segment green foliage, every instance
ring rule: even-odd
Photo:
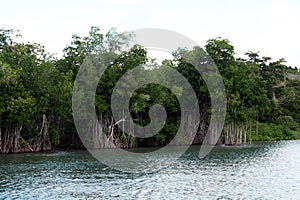
[[[285,125],[270,123],[259,123],[258,126],[258,133],[252,132],[252,140],[255,141],[261,141],[280,140],[287,140],[296,139],[295,134],[295,132],[292,132],[289,128],[284,126]]]
[[[205,49],[206,51],[213,60],[218,67],[222,75],[226,67],[234,63],[235,62],[234,53],[234,46],[230,44],[230,41],[226,39],[223,39],[219,37],[217,38],[208,40],[206,46],[205,44]]]
[[[288,73],[300,75],[299,70],[286,66],[284,60],[273,61],[268,57],[260,57],[259,52],[246,52],[247,59],[236,58],[233,45],[226,39],[218,38],[208,40],[204,50],[196,46],[193,50],[180,49],[173,53],[175,59],[165,60],[161,67],[148,57],[146,49],[138,45],[124,52],[122,46],[127,44],[132,38],[131,33],[117,33],[114,28],[103,34],[98,27],[92,27],[88,35],[83,37],[73,34],[71,43],[63,49],[64,55],[61,59],[54,58],[47,54],[42,45],[34,43],[16,43],[13,38],[18,37],[13,30],[0,29],[0,128],[10,129],[22,127],[21,136],[27,140],[22,142],[23,147],[29,144],[29,140],[37,137],[40,133],[46,116],[48,136],[52,145],[67,147],[82,147],[74,126],[72,115],[71,105],[73,84],[79,68],[87,56],[100,54],[115,59],[105,71],[98,84],[95,99],[95,106],[97,115],[102,121],[105,133],[110,135],[109,128],[115,123],[112,118],[111,106],[111,95],[118,80],[131,69],[141,65],[147,65],[150,69],[144,69],[139,77],[123,83],[123,87],[129,88],[150,74],[146,70],[152,70],[153,80],[175,81],[173,77],[162,66],[167,66],[176,70],[184,76],[196,93],[201,113],[201,127],[197,134],[203,134],[207,129],[211,112],[211,101],[208,88],[203,78],[191,63],[193,61],[208,63],[214,61],[221,73],[225,86],[227,98],[227,106],[226,125],[245,126],[258,124],[257,129],[251,128],[252,140],[270,140],[293,139],[300,137],[300,81],[288,77]],[[114,137],[122,142],[122,144],[128,143],[127,147],[132,146],[158,146],[168,144],[176,133],[180,124],[181,110],[176,95],[180,96],[185,95],[185,88],[179,84],[171,90],[156,84],[147,84],[134,92],[129,105],[131,115],[136,123],[143,126],[150,123],[149,110],[152,105],[161,104],[169,114],[164,127],[160,132],[151,138],[141,139],[125,136],[121,130],[116,127]],[[94,68],[92,72],[97,73],[98,68]],[[123,91],[117,91],[120,96]]]
[[[277,118],[277,122],[278,124],[290,129],[291,130],[297,130],[297,129],[299,126],[299,124],[295,121],[294,120],[291,116],[279,116],[281,117]]]

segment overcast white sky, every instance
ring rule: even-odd
[[[71,40],[72,33],[83,35],[87,34],[91,26],[99,26],[104,32],[114,26],[119,32],[128,31],[139,28],[163,28],[179,32],[192,39],[203,47],[208,39],[215,38],[219,36],[230,40],[239,56],[248,50],[261,52],[261,56],[270,56],[275,60],[283,57],[288,61],[288,65],[300,67],[300,0],[251,0],[247,1],[237,0],[196,0],[192,1],[186,0],[173,1],[167,0],[108,0],[104,1],[98,0],[53,0],[49,1],[33,0],[3,0],[1,4],[0,21],[0,28],[10,28],[20,30],[24,40],[41,43],[45,46],[47,51],[61,55],[62,50]]]

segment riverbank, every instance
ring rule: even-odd
[[[52,147],[48,146],[49,147],[45,150],[31,151],[9,152],[10,153],[0,153],[0,155],[22,154],[30,154],[49,153],[59,151],[64,151],[69,152],[81,150],[86,150],[87,149],[83,146],[79,146],[75,147],[74,146],[66,147]],[[251,145],[256,143],[267,142],[272,142],[289,141],[293,141],[300,140],[300,132],[298,131],[292,131],[293,135],[293,139],[288,138],[282,139],[276,139],[268,137],[267,139],[263,140],[255,140],[255,138],[250,142],[249,140],[247,143],[237,144],[230,144],[218,143],[215,145],[213,146],[230,146],[235,147],[247,145]],[[124,149],[128,149],[130,152],[130,149],[134,151],[137,149],[158,149],[164,146],[157,146],[149,147],[137,146],[139,147],[123,148]],[[199,146],[202,146],[199,144],[193,144],[192,143],[191,148]],[[180,147],[180,145],[174,145],[176,148],[176,146]],[[109,148],[104,148],[107,149],[111,149]]]

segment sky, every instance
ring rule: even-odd
[[[261,56],[271,56],[274,61],[283,58],[287,61],[287,65],[300,68],[300,0],[190,0],[152,0],[148,1],[144,0],[53,0],[44,1],[37,0],[1,0],[0,28],[20,30],[23,41],[37,42],[43,44],[48,52],[61,56],[63,48],[71,42],[71,38],[73,33],[83,36],[87,35],[91,26],[98,26],[104,32],[113,27],[119,32],[143,28],[158,28],[167,29],[178,32],[190,38],[203,47],[208,39],[219,37],[228,39],[233,45],[238,56],[242,56],[249,50],[255,52],[259,51]]]

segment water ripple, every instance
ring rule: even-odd
[[[168,167],[152,174],[132,174],[116,171],[102,164],[93,158],[85,151],[57,151],[45,153],[9,155],[0,155],[0,199],[128,199],[255,199],[300,199],[300,141],[285,141],[281,142],[266,142],[236,147],[232,146],[224,146],[216,147],[205,159],[199,159],[197,155],[199,147],[195,146],[175,162]],[[165,159],[166,155],[158,155],[155,159]],[[150,159],[148,165],[151,166]]]

